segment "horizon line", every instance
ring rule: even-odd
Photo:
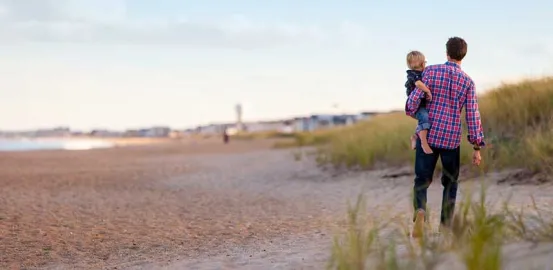
[[[0,133],[8,132],[9,133],[15,133],[30,132],[42,130],[49,130],[62,128],[66,128],[72,131],[82,131],[80,132],[97,130],[118,131],[138,130],[144,128],[163,127],[167,127],[173,130],[184,130],[193,129],[199,127],[215,125],[223,125],[236,123],[236,120],[220,120],[218,121],[212,121],[201,124],[197,124],[192,127],[175,128],[171,125],[155,124],[139,127],[111,128],[101,127],[78,129],[74,129],[69,125],[52,125],[48,127],[40,127],[24,129],[0,129]],[[292,120],[317,115],[357,115],[363,113],[373,113],[378,114],[399,112],[403,110],[400,109],[393,109],[389,110],[365,110],[354,113],[347,112],[335,113],[313,113],[303,116],[274,117],[272,118],[260,118],[249,120],[243,120],[242,123],[255,123],[272,122]]]

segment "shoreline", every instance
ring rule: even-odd
[[[43,142],[57,142],[64,143],[86,142],[94,144],[95,143],[104,143],[109,144],[109,146],[100,148],[109,148],[131,146],[146,145],[150,145],[175,142],[180,140],[169,138],[132,138],[100,137],[81,136],[79,137],[30,137],[8,138],[0,138],[0,141],[11,143],[12,142],[16,143],[21,142],[34,142],[38,143]],[[44,149],[35,149],[23,150],[26,151],[33,151],[56,150],[69,150],[62,148],[56,149],[46,148]],[[98,147],[93,147],[90,149],[95,149]],[[8,153],[13,151],[7,150]]]
[[[0,153],[29,153],[52,152],[83,151],[115,149],[152,146],[168,144],[177,142],[176,140],[165,138],[108,138],[86,137],[43,137],[39,138],[0,138]]]

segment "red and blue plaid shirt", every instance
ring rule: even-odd
[[[460,146],[462,134],[461,121],[461,111],[465,106],[466,120],[468,128],[468,141],[472,144],[484,146],[484,137],[475,89],[475,85],[473,81],[467,74],[463,72],[458,64],[451,62],[446,62],[445,64],[433,65],[426,67],[422,75],[422,82],[431,90],[432,96],[432,100],[426,104],[429,114],[429,118],[431,125],[427,139],[429,144],[433,147],[445,149],[454,149]],[[417,88],[409,95],[406,106],[406,114],[413,117],[425,95],[423,91]]]

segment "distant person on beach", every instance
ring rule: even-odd
[[[223,140],[224,144],[228,144],[229,141],[229,137],[227,128],[226,127],[223,131]]]
[[[421,99],[419,107],[415,114],[415,116],[418,121],[417,131],[420,138],[423,151],[427,154],[431,154],[432,150],[427,141],[428,130],[430,129],[430,125],[428,115],[428,111],[426,108],[426,102],[432,100],[432,95],[430,90],[422,81],[422,73],[424,70],[426,63],[425,57],[420,51],[411,51],[406,57],[408,69],[407,71],[407,81],[405,82],[406,92],[408,97],[414,90],[417,87],[425,93],[425,98]],[[412,149],[416,149],[417,134],[413,134],[411,137],[411,145]]]
[[[414,225],[412,237],[421,237],[424,232],[424,224],[426,216],[427,190],[431,182],[438,159],[440,158],[442,166],[442,172],[441,181],[443,188],[442,206],[440,220],[440,228],[449,227],[454,213],[460,165],[460,144],[462,135],[461,118],[461,112],[464,106],[466,121],[468,128],[468,140],[473,146],[472,164],[479,166],[481,161],[480,149],[485,145],[483,132],[474,82],[461,68],[461,63],[467,53],[467,43],[462,38],[452,37],[446,42],[447,62],[442,64],[427,66],[422,73],[422,82],[432,90],[432,99],[426,105],[429,122],[432,126],[428,133],[427,141],[433,152],[428,155],[422,148],[420,135],[416,142],[414,192]],[[410,94],[406,106],[406,114],[415,117],[422,101],[428,94],[417,86]]]

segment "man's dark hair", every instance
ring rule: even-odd
[[[462,38],[458,37],[452,37],[447,41],[446,46],[447,54],[451,59],[459,61],[463,60],[467,53],[467,43]]]

